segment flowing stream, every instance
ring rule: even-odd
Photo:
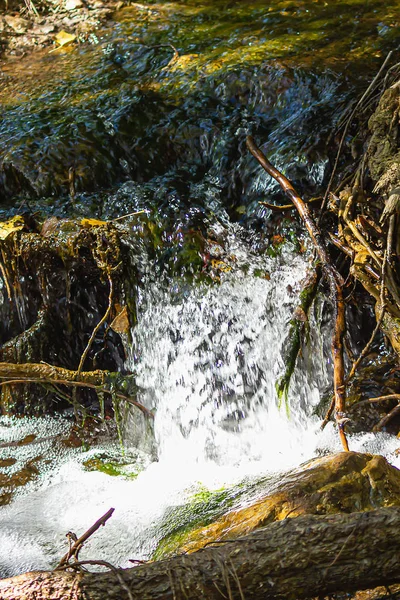
[[[0,572],[3,577],[30,570],[52,568],[66,550],[66,532],[81,533],[112,506],[116,509],[112,518],[85,546],[80,556],[112,561],[116,565],[129,566],[129,560],[144,560],[150,557],[160,539],[165,516],[171,509],[188,504],[200,493],[223,489],[235,491],[237,485],[277,474],[316,455],[341,449],[332,424],[322,433],[319,428],[320,420],[313,413],[329,380],[330,368],[322,334],[312,335],[294,374],[287,406],[279,406],[274,385],[283,368],[281,356],[287,329],[309,261],[288,248],[277,259],[252,255],[248,242],[240,239],[241,229],[235,225],[229,235],[229,251],[235,258],[235,268],[223,275],[217,285],[192,286],[181,280],[167,279],[162,286],[149,273],[140,293],[139,316],[128,366],[137,371],[137,382],[141,389],[138,400],[157,411],[154,426],[155,442],[150,442],[137,411],[132,411],[125,424],[126,471],[116,476],[85,469],[90,459],[100,456],[116,460],[121,451],[115,440],[106,439],[87,451],[64,448],[54,440],[69,429],[64,419],[0,419],[0,437],[7,442],[22,439],[34,430],[37,436],[36,443],[2,449],[2,458],[19,457],[13,468],[37,460],[42,463],[40,472],[0,514]],[[365,434],[351,437],[351,449],[389,454],[397,447],[396,438],[386,435]],[[324,308],[319,305],[311,318],[316,332],[320,329]],[[240,264],[252,260],[251,272],[244,273]],[[269,277],[256,277],[253,272],[262,270]],[[155,449],[159,460],[154,460]]]
[[[190,505],[201,496],[224,490],[233,503],[249,501],[236,491],[262,479],[263,492],[278,474],[315,456],[341,449],[332,423],[321,433],[316,408],[330,394],[331,376],[329,309],[321,296],[309,314],[309,331],[290,384],[288,399],[278,400],[275,385],[285,368],[283,357],[290,322],[313,257],[289,216],[284,243],[274,247],[264,230],[270,214],[258,201],[281,199],[279,189],[248,156],[244,142],[246,134],[259,135],[269,155],[307,196],[320,193],[326,179],[329,149],[324,143],[357,88],[363,89],[391,44],[396,23],[396,3],[365,2],[333,3],[308,2],[244,3],[182,1],[177,3],[134,5],[122,10],[113,26],[99,32],[78,48],[57,53],[42,52],[25,64],[4,64],[5,82],[0,94],[4,109],[0,132],[2,159],[0,174],[1,215],[6,218],[18,212],[28,197],[30,209],[59,217],[80,216],[109,219],[134,211],[144,211],[156,230],[163,231],[163,250],[153,253],[135,237],[138,229],[132,226],[132,259],[141,274],[136,291],[138,315],[125,367],[137,374],[138,400],[155,413],[154,427],[149,427],[137,410],[128,410],[122,427],[123,451],[112,424],[105,420],[94,444],[87,448],[71,443],[71,417],[0,418],[0,478],[19,472],[17,490],[9,504],[4,496],[0,510],[0,577],[11,576],[28,570],[53,568],[67,550],[66,532],[81,534],[111,507],[116,508],[111,520],[87,542],[79,557],[106,560],[123,567],[151,557],[175,508]],[[351,449],[385,454],[395,465],[396,438],[382,433],[350,436]],[[189,272],[195,262],[200,275],[204,258],[196,247],[187,250],[187,238],[201,230],[214,265],[211,281]],[[66,185],[71,164],[77,172],[77,196],[71,203]],[[171,39],[179,48],[179,60],[171,61]]]

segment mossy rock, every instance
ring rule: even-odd
[[[121,476],[127,479],[136,479],[140,470],[135,466],[128,463],[118,462],[109,458],[101,456],[95,457],[86,460],[83,464],[86,471],[97,471],[110,476]]]
[[[156,551],[155,556],[159,558],[185,552],[190,553],[202,548],[207,544],[238,538],[272,522],[307,514],[321,515],[359,511],[366,511],[381,507],[400,506],[400,471],[391,465],[381,456],[348,452],[313,460],[283,477],[271,487],[268,494],[252,503],[227,512],[210,524],[203,526],[186,527],[186,531],[173,532],[169,539],[163,539]]]

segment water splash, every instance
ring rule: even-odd
[[[261,457],[267,457],[276,466],[276,447],[280,456],[291,454],[291,443],[283,451],[281,426],[285,429],[284,439],[293,439],[294,430],[309,419],[314,404],[319,400],[318,381],[307,381],[309,374],[304,375],[302,384],[289,399],[291,419],[280,409],[274,386],[284,367],[281,357],[287,325],[297,301],[300,284],[306,273],[307,262],[299,256],[289,261],[287,253],[276,259],[251,256],[238,235],[232,235],[227,254],[235,256],[236,267],[222,276],[220,283],[212,286],[188,286],[182,281],[149,284],[139,303],[139,323],[134,332],[135,341],[130,366],[137,374],[137,383],[143,390],[139,400],[151,409],[156,409],[155,432],[160,459],[199,463],[204,460],[223,465],[237,465],[259,461]],[[242,272],[244,262],[248,272]],[[253,272],[264,275],[256,277]]]
[[[131,350],[130,365],[137,373],[137,382],[142,389],[139,400],[156,411],[154,430],[159,456],[133,480],[85,471],[83,463],[100,450],[53,450],[52,468],[29,484],[13,502],[0,510],[0,576],[9,576],[32,569],[48,569],[55,566],[67,549],[65,534],[70,530],[80,534],[112,506],[116,509],[112,518],[85,546],[79,557],[112,561],[115,565],[130,566],[129,560],[149,558],[160,540],[160,525],[168,508],[183,505],[198,489],[214,489],[235,484],[253,476],[278,473],[317,454],[341,449],[333,425],[320,432],[318,418],[312,413],[329,378],[329,366],[323,346],[323,336],[315,334],[304,348],[301,368],[296,369],[289,392],[289,414],[278,406],[274,383],[283,370],[281,354],[288,322],[297,303],[302,280],[308,267],[308,258],[294,254],[290,247],[274,259],[257,255],[235,225],[228,234],[227,249],[232,270],[220,273],[220,281],[214,285],[190,284],[182,278],[155,282],[149,264],[139,299],[138,325],[134,331],[135,343]],[[49,452],[49,420],[3,420],[0,435],[9,440],[21,438],[24,427],[34,427],[39,437],[46,431],[47,439],[36,445],[35,453]],[[396,449],[396,437],[368,434],[351,439],[352,449],[387,454]],[[126,423],[127,453],[138,438],[137,412],[133,412]],[[116,451],[115,446],[106,443],[101,449],[109,455]],[[322,312],[317,309],[311,317],[318,326]]]

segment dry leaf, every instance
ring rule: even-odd
[[[360,250],[355,254],[353,263],[361,266],[367,264],[370,256],[369,252],[366,250]]]
[[[105,221],[94,219],[87,219],[85,218],[81,220],[81,226],[86,227],[96,227],[103,226],[107,224],[107,221]]]
[[[73,34],[68,33],[64,31],[60,31],[60,32],[56,34],[54,38],[58,45],[58,47],[52,50],[51,51],[51,52],[55,50],[56,49],[63,47],[71,43],[76,40],[76,36]]]
[[[127,308],[126,305],[113,320],[110,326],[112,330],[119,334],[125,334],[129,332],[130,326]]]
[[[24,228],[25,224],[23,217],[17,215],[10,220],[6,222],[0,222],[0,240],[5,240],[12,232],[20,230]]]

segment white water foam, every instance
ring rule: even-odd
[[[10,505],[0,509],[0,576],[10,576],[31,569],[46,569],[54,566],[67,549],[65,534],[70,531],[80,534],[112,506],[115,512],[109,522],[95,534],[85,546],[79,557],[107,560],[117,565],[130,566],[129,559],[148,559],[160,538],[157,526],[168,507],[181,505],[201,485],[211,489],[241,481],[244,477],[282,471],[322,452],[341,450],[332,424],[322,432],[313,411],[320,398],[320,391],[329,381],[329,361],[324,353],[322,336],[314,335],[303,352],[301,369],[296,370],[290,390],[287,410],[279,405],[274,385],[284,368],[281,356],[288,326],[308,265],[303,257],[286,255],[273,259],[250,256],[251,269],[243,269],[244,261],[249,261],[248,249],[233,235],[230,250],[236,259],[232,271],[221,275],[221,283],[211,286],[190,286],[182,280],[162,285],[147,281],[139,300],[139,322],[133,333],[135,340],[129,366],[137,372],[137,383],[143,389],[137,400],[156,411],[154,428],[159,458],[133,480],[85,471],[81,464],[96,452],[66,451],[51,466],[51,472],[30,485]],[[398,445],[392,436],[368,434],[351,438],[351,449],[388,454]],[[126,424],[127,444],[137,443],[139,412],[134,412]],[[18,425],[3,420],[4,430],[19,438]],[[255,277],[255,268],[270,277]],[[39,419],[35,424],[38,435],[43,424]],[[44,450],[38,443],[35,452],[39,454]],[[318,322],[318,314],[311,317]]]

